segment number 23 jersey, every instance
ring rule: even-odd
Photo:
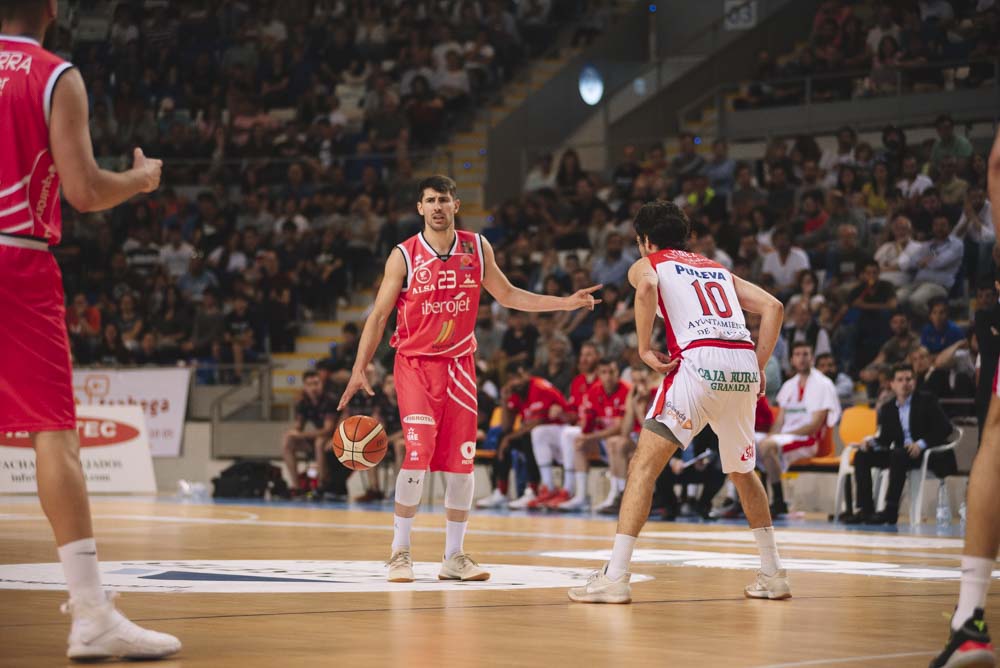
[[[700,341],[725,348],[728,341],[736,347],[745,347],[752,342],[736,292],[731,272],[721,265],[701,255],[667,248],[647,256],[658,276],[658,313],[664,319],[668,352],[672,357]]]
[[[400,355],[457,358],[474,353],[477,347],[474,330],[478,312],[480,293],[484,272],[482,241],[478,234],[457,229],[455,239],[448,255],[440,257],[426,240],[422,232],[397,245],[406,262],[406,279],[397,301],[397,328],[390,342]]]

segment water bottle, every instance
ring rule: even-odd
[[[964,532],[966,523],[966,519],[967,509],[966,502],[967,501],[963,500],[958,511],[960,520],[960,525],[963,532]]]
[[[936,520],[938,525],[950,525],[952,517],[951,513],[949,497],[946,484],[939,484],[937,509],[936,514]]]

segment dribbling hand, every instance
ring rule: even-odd
[[[573,294],[566,298],[567,306],[566,310],[576,310],[580,308],[585,308],[592,311],[596,304],[601,303],[602,299],[597,299],[593,297],[593,293],[602,288],[603,284],[598,284],[577,291]]]
[[[672,360],[669,356],[657,351],[651,350],[647,350],[639,355],[646,365],[658,373],[663,375],[667,375],[676,369],[680,362],[680,358]]]
[[[364,373],[353,372],[348,384],[341,397],[337,410],[340,411],[347,405],[359,389],[363,389],[370,396],[374,396],[374,392],[369,383]]]
[[[134,148],[133,165],[133,171],[137,172],[141,179],[140,191],[144,193],[148,193],[155,190],[159,187],[162,167],[162,160],[147,158],[144,154],[141,148]]]

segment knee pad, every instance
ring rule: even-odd
[[[422,496],[423,482],[426,472],[425,470],[413,470],[401,469],[398,474],[396,484],[395,501],[401,505],[406,506],[419,506]]]
[[[450,509],[463,511],[467,511],[471,509],[474,492],[474,473],[469,473],[465,474],[445,472],[446,484],[446,488],[444,500],[444,505],[446,509]]]

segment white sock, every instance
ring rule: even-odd
[[[630,564],[635,543],[638,538],[624,534],[616,534],[615,536],[612,554],[605,573],[609,579],[616,580],[626,573]]]
[[[464,537],[468,522],[458,522],[446,520],[446,544],[444,556],[446,560],[450,558],[455,554],[463,551]]]
[[[620,493],[624,492],[626,480],[625,478],[617,477],[612,477],[612,486],[616,493]]]
[[[582,499],[587,497],[587,483],[588,473],[585,471],[577,471],[574,476],[575,482],[574,490],[575,489],[574,497]]]
[[[575,488],[574,485],[574,478],[575,472],[571,469],[564,469],[563,482],[563,487],[569,494],[573,494]]]
[[[392,546],[393,553],[401,549],[410,548],[410,536],[414,518],[405,518],[394,514],[394,523],[393,527],[394,531]]]
[[[961,563],[961,572],[960,593],[957,606],[951,622],[952,629],[957,630],[973,615],[976,608],[984,608],[994,565],[994,560],[985,558],[969,556],[962,556]]]
[[[782,568],[775,540],[773,526],[769,526],[751,530],[757,544],[759,550],[761,561],[761,572],[767,576],[773,576]]]
[[[91,538],[85,538],[65,544],[57,549],[66,579],[68,589],[71,600],[88,605],[99,605],[104,603],[106,599],[101,583],[95,539]]]
[[[541,478],[541,482],[547,489],[552,489],[554,484],[553,477],[553,467],[550,465],[541,466],[540,464],[539,469]]]

